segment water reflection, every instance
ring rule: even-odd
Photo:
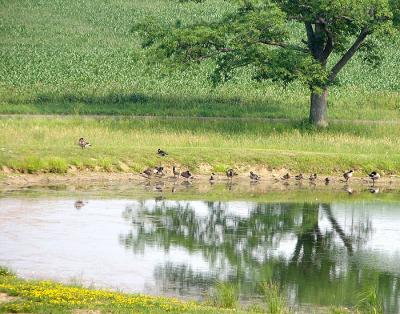
[[[203,191],[188,181],[180,182],[152,183],[142,188],[149,192],[116,200],[119,191],[117,187],[111,190],[113,199],[104,199],[104,193],[86,194],[68,189],[63,197],[53,191],[37,198],[0,197],[0,265],[7,265],[22,275],[68,281],[72,277],[83,278],[84,283],[130,291],[195,297],[200,298],[219,280],[228,281],[238,285],[243,298],[257,296],[260,282],[276,281],[285,292],[291,304],[342,305],[354,305],[359,293],[371,287],[377,287],[387,313],[399,313],[400,241],[400,204],[398,194],[383,192],[372,196],[369,188],[352,190],[349,197],[340,185],[338,192],[345,196],[340,199],[336,194],[323,195],[314,190],[309,194],[298,190],[294,192],[281,186],[283,190],[272,197],[263,191],[263,184],[247,185],[244,196],[243,186],[234,182],[227,185],[218,183],[212,186],[214,199],[240,197],[257,200],[260,194],[276,201],[193,201],[167,200],[171,198],[202,199],[209,186],[208,181]]]
[[[167,263],[158,267],[154,274],[160,286],[167,291],[171,287],[179,288],[180,293],[186,289],[204,291],[206,286],[217,280],[228,280],[239,285],[242,295],[254,295],[257,291],[259,283],[266,281],[278,282],[287,291],[288,299],[295,303],[328,305],[332,304],[353,305],[360,291],[366,290],[370,287],[379,287],[379,292],[385,301],[385,308],[396,314],[399,309],[399,272],[388,272],[363,261],[366,257],[368,241],[373,237],[374,231],[373,221],[368,214],[355,216],[354,209],[351,215],[345,214],[347,221],[339,222],[330,204],[295,203],[289,204],[263,204],[236,202],[177,202],[165,201],[155,203],[143,202],[127,206],[124,212],[124,219],[129,220],[133,227],[129,233],[121,235],[119,242],[136,253],[143,252],[146,247],[157,247],[167,252],[173,247],[177,246],[191,252],[200,252],[210,265],[211,275],[196,271],[187,265]],[[376,259],[380,253],[370,252]],[[395,246],[393,250],[398,252],[399,247]],[[394,268],[398,267],[394,261]]]

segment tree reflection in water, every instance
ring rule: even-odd
[[[132,223],[133,227],[130,233],[121,235],[120,240],[121,244],[137,253],[143,252],[147,246],[155,246],[167,251],[173,246],[181,248],[192,254],[200,252],[210,266],[209,272],[194,270],[188,265],[176,265],[169,263],[159,266],[155,271],[156,282],[167,291],[173,289],[182,294],[198,293],[205,290],[217,280],[226,280],[239,285],[242,296],[249,296],[258,291],[260,282],[270,281],[277,282],[286,292],[290,303],[328,305],[354,305],[360,291],[373,287],[377,287],[386,309],[394,313],[399,312],[399,281],[395,274],[365,267],[357,253],[367,242],[373,232],[372,223],[367,216],[351,224],[350,232],[346,233],[335,217],[330,204],[292,203],[279,203],[261,204],[235,203],[241,207],[238,214],[228,208],[234,203],[214,202],[205,202],[207,212],[199,214],[196,208],[199,202],[142,202],[125,208],[124,218]],[[330,227],[321,228],[321,221],[325,221]]]

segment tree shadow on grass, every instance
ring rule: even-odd
[[[213,95],[197,96],[193,95],[187,96],[183,96],[175,94],[167,95],[147,95],[143,93],[134,93],[115,92],[104,95],[82,95],[70,93],[62,94],[39,94],[22,102],[26,109],[26,113],[47,114],[79,114],[130,115],[163,116],[206,117],[231,117],[274,118],[288,118],[288,111],[287,109],[290,104],[274,99],[258,99],[246,100],[241,97],[230,97]],[[15,111],[18,111],[18,105],[22,105],[20,100],[7,100],[7,103],[15,105]]]

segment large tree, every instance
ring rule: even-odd
[[[138,29],[142,30],[144,47],[152,47],[163,57],[182,63],[211,61],[214,66],[214,70],[211,76],[213,83],[217,84],[228,80],[238,73],[238,69],[245,67],[250,70],[253,79],[279,81],[286,84],[296,80],[306,84],[310,90],[310,122],[319,126],[327,126],[327,107],[328,87],[335,83],[338,75],[357,51],[361,50],[366,60],[377,64],[382,56],[377,48],[384,38],[394,34],[394,26],[399,23],[400,0],[246,0],[237,2],[235,10],[218,21],[210,23],[203,22],[183,27],[179,22],[172,28],[161,27],[154,24],[144,23]],[[198,2],[203,0],[192,0]]]

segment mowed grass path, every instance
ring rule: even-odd
[[[0,117],[0,128],[2,132],[0,139],[0,165],[26,172],[38,172],[43,171],[64,173],[71,165],[81,169],[89,168],[99,171],[130,171],[136,173],[141,172],[146,167],[162,164],[168,166],[176,164],[183,168],[189,168],[196,173],[222,172],[231,167],[236,167],[244,171],[256,167],[264,167],[270,170],[284,168],[294,171],[314,171],[327,174],[337,173],[350,168],[358,169],[360,175],[372,170],[378,170],[388,174],[400,172],[400,129],[397,124],[371,125],[333,124],[325,130],[316,130],[300,123],[271,123],[258,121],[201,119],[149,119],[107,118],[57,117],[45,117]],[[94,146],[83,151],[77,144],[77,139],[82,136],[90,141]],[[161,159],[155,152],[159,147],[169,152],[169,156]],[[212,167],[204,167],[204,163]]]
[[[213,66],[207,64],[170,70],[155,60],[146,60],[137,35],[131,31],[134,25],[151,19],[164,25],[174,25],[178,20],[184,25],[204,20],[209,21],[217,20],[233,8],[232,2],[221,0],[210,0],[200,3],[171,0],[94,0],[90,1],[66,0],[25,0],[19,1],[5,0],[1,2],[0,19],[0,113],[119,114],[129,115],[251,117],[305,119],[308,114],[309,94],[307,88],[293,84],[284,88],[272,82],[254,83],[249,79],[250,71],[243,70],[234,81],[212,90],[207,78]],[[399,39],[384,45],[382,52],[385,58],[381,67],[374,69],[364,64],[359,56],[346,67],[340,78],[341,86],[330,89],[329,114],[331,118],[347,119],[400,120],[400,81],[397,76],[400,71]],[[298,34],[299,30],[294,24],[293,32]]]

